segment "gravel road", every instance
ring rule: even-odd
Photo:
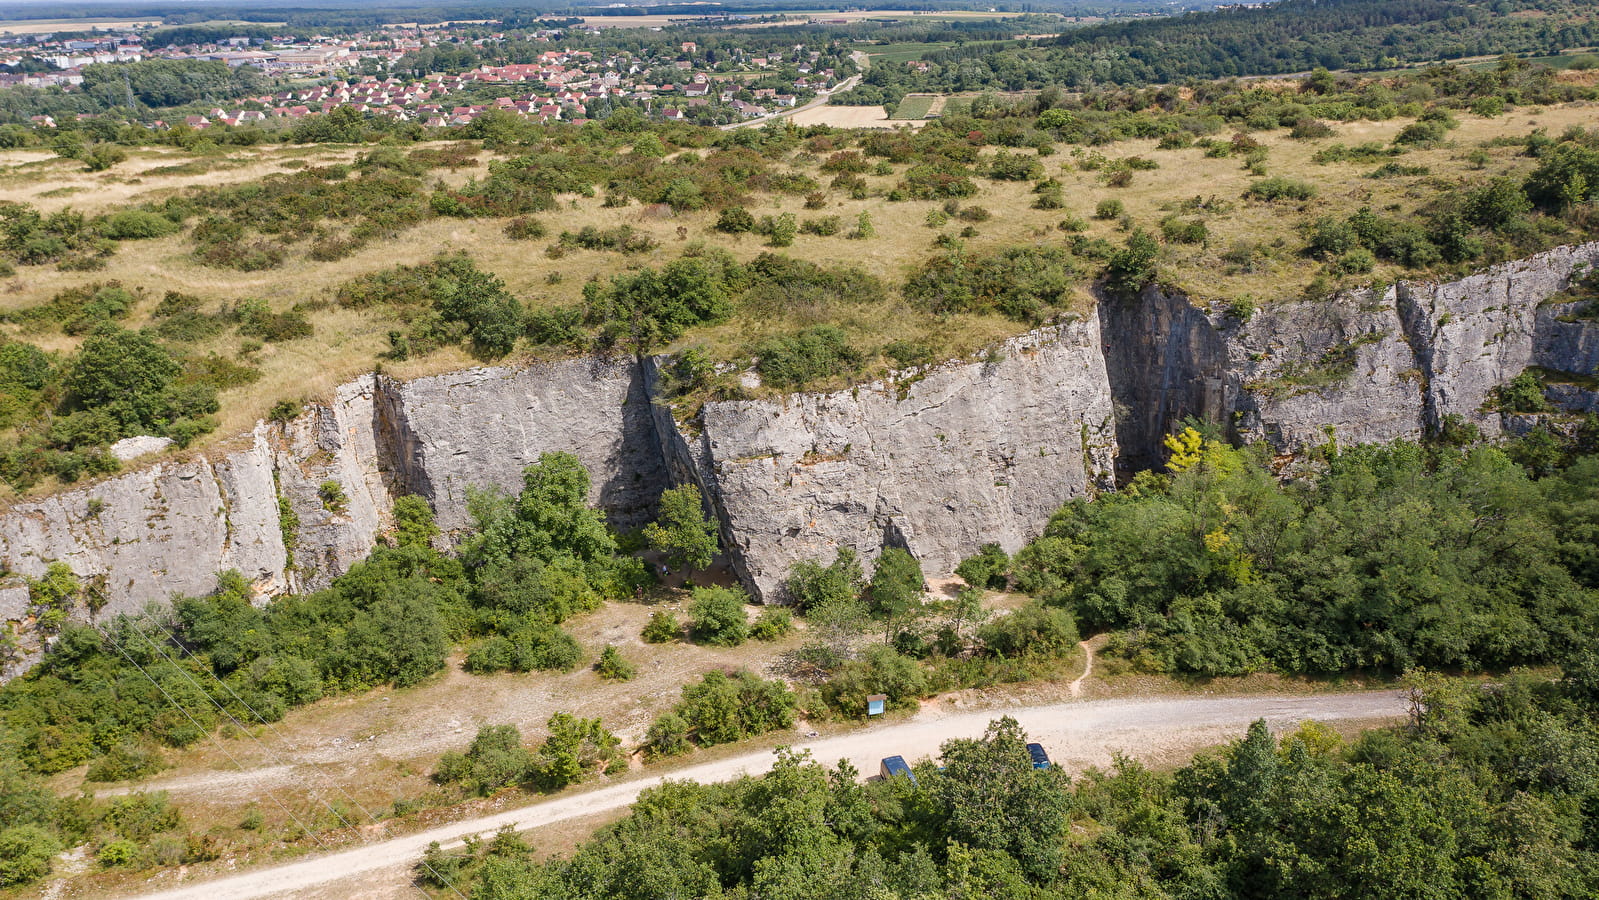
[[[847,757],[865,775],[875,774],[881,757],[898,754],[912,760],[935,755],[940,744],[950,738],[979,736],[991,720],[1009,714],[1062,765],[1070,771],[1107,763],[1116,750],[1141,759],[1163,759],[1238,736],[1251,721],[1263,719],[1276,730],[1304,720],[1377,722],[1402,717],[1405,705],[1394,691],[1343,694],[1157,698],[1064,703],[964,712],[930,706],[907,721],[836,737],[797,743],[828,767]],[[142,900],[234,900],[295,895],[339,879],[414,864],[431,841],[450,846],[469,834],[490,834],[508,823],[522,830],[628,806],[641,792],[667,779],[717,782],[766,771],[774,758],[768,750],[602,786],[491,815],[319,857],[143,895]]]

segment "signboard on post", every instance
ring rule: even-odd
[[[885,711],[887,696],[882,694],[876,694],[867,696],[868,709],[867,711],[869,716],[875,716],[882,715]]]

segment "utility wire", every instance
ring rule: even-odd
[[[176,668],[225,716],[253,741],[269,758],[286,763],[282,757],[272,751],[241,722],[198,684],[154,639],[136,627],[136,631]],[[282,736],[270,722],[240,696],[208,666],[202,666],[208,675],[276,737],[281,740]],[[335,779],[313,763],[310,768],[329,783],[353,806],[375,825],[380,825],[382,821],[356,799]],[[152,622],[178,649],[192,660],[199,660],[172,632],[159,622]],[[467,900],[451,881],[436,870],[424,859],[421,865],[462,900]],[[347,828],[355,828],[330,802],[322,801],[335,818]]]

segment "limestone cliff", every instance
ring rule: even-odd
[[[1562,248],[1446,284],[1402,282],[1381,292],[1357,291],[1326,299],[1273,302],[1246,317],[1192,306],[1184,296],[1152,286],[1133,299],[1107,298],[1100,304],[1108,371],[1117,404],[1121,466],[1128,471],[1151,466],[1159,460],[1159,440],[1187,415],[1220,423],[1239,441],[1263,441],[1285,455],[1334,440],[1346,444],[1418,437],[1455,415],[1491,436],[1501,432],[1501,416],[1485,406],[1493,389],[1533,366],[1586,377],[1599,361],[1599,321],[1586,318],[1587,303],[1550,303],[1599,260],[1599,243]],[[1550,394],[1575,406],[1592,405],[1585,392],[1564,384]]]
[[[1599,411],[1592,375],[1599,366],[1599,309],[1586,293],[1565,293],[1599,261],[1599,243],[1558,249],[1447,284],[1406,284],[1326,299],[1270,302],[1251,315],[1197,308],[1180,294],[1152,287],[1134,299],[1105,299],[1089,317],[1023,334],[978,361],[953,362],[840,391],[707,404],[690,426],[680,426],[654,386],[654,361],[579,359],[514,368],[482,368],[401,383],[377,375],[360,378],[291,422],[263,426],[224,449],[171,457],[88,486],[13,505],[0,519],[0,621],[18,623],[25,650],[36,649],[25,580],[59,559],[94,586],[103,606],[75,612],[84,619],[131,611],[176,592],[206,592],[220,569],[239,569],[263,595],[319,588],[368,553],[388,523],[393,498],[407,492],[428,498],[446,530],[467,526],[466,493],[475,484],[517,490],[522,468],[547,450],[573,451],[591,471],[591,500],[622,528],[646,522],[667,483],[698,482],[719,519],[732,564],[755,593],[768,597],[796,558],[827,558],[846,545],[870,557],[887,544],[903,545],[939,574],[989,540],[1013,549],[1038,532],[1061,501],[1110,486],[1113,464],[1130,471],[1160,463],[1160,438],[1186,415],[1211,419],[1242,440],[1265,441],[1289,458],[1313,445],[1417,437],[1455,415],[1491,434],[1530,427],[1537,416],[1503,416],[1488,408],[1493,389],[1533,366],[1546,372],[1551,400],[1571,411]]]
[[[1038,533],[1056,508],[1068,499],[1110,486],[1117,441],[1096,318],[1043,329],[1006,342],[984,362],[949,364],[833,393],[789,395],[780,399],[707,403],[690,426],[680,429],[667,408],[658,407],[657,430],[664,438],[674,477],[698,481],[718,516],[734,567],[755,596],[772,598],[791,564],[799,559],[829,559],[843,546],[872,559],[886,544],[906,547],[930,573],[946,573],[985,542],[997,542],[1012,552]]]
[[[575,452],[592,475],[590,498],[618,527],[633,528],[649,520],[666,479],[639,365],[631,359],[582,359],[534,365],[526,368],[483,368],[403,383],[382,382],[382,414],[390,424],[378,430],[391,435],[395,483],[406,491],[426,497],[434,505],[442,529],[466,528],[466,489],[491,485],[514,492],[520,488],[523,469],[548,450]]]

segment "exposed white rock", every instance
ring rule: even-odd
[[[717,509],[735,568],[757,598],[773,598],[793,561],[830,558],[844,546],[871,560],[886,545],[902,545],[922,561],[925,571],[942,574],[989,541],[1013,551],[1039,533],[1051,514],[1068,499],[1111,486],[1116,446],[1113,417],[1096,319],[1042,329],[1007,342],[987,362],[947,364],[926,372],[825,394],[796,394],[773,400],[707,403],[691,432],[680,432],[665,409],[657,417],[657,429],[667,440],[675,476],[698,480]]]
[[[109,453],[120,462],[129,462],[139,457],[164,450],[174,443],[171,438],[147,435],[142,435],[122,439],[112,444],[109,449]]]
[[[1152,289],[1132,301],[1107,300],[1087,319],[1018,336],[984,362],[956,362],[839,392],[706,404],[696,430],[678,428],[665,404],[652,402],[653,361],[577,359],[521,368],[483,368],[399,384],[379,375],[360,378],[289,424],[257,427],[244,448],[160,461],[95,484],[15,504],[0,519],[0,620],[26,624],[30,615],[23,576],[38,576],[56,559],[97,585],[108,602],[95,616],[137,611],[148,602],[212,589],[217,571],[237,569],[264,595],[320,587],[365,556],[388,525],[394,496],[413,492],[429,499],[447,530],[467,526],[466,491],[477,484],[517,490],[523,468],[549,450],[573,451],[591,471],[591,501],[622,527],[644,522],[667,482],[697,481],[716,510],[735,566],[757,594],[770,594],[796,558],[828,558],[842,545],[872,556],[886,543],[905,545],[933,572],[945,572],[986,541],[1013,549],[1038,532],[1061,501],[1109,486],[1117,454],[1133,467],[1158,463],[1159,438],[1186,414],[1205,417],[1290,454],[1331,439],[1348,443],[1416,436],[1454,414],[1490,432],[1531,428],[1534,418],[1504,418],[1483,407],[1493,389],[1532,365],[1573,375],[1550,394],[1569,410],[1599,410],[1589,378],[1599,366],[1599,327],[1585,302],[1549,302],[1599,259],[1599,243],[1556,250],[1445,285],[1403,283],[1385,292],[1267,304],[1246,322],[1195,308],[1183,297]],[[346,501],[330,509],[318,492],[323,482],[336,481]],[[279,499],[298,521],[286,549]]]

